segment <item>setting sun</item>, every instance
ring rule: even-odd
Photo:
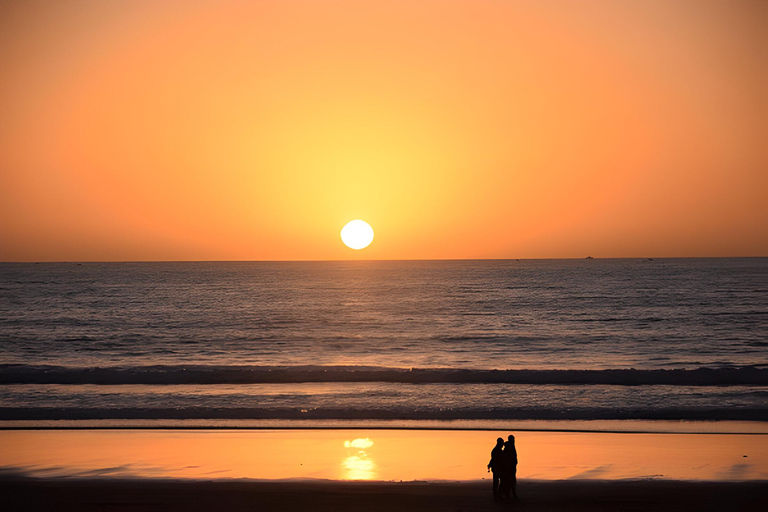
[[[369,246],[374,237],[374,233],[372,227],[364,221],[360,220],[353,220],[346,224],[341,231],[341,238],[345,245],[352,249],[359,250]]]
[[[763,510],[768,482],[768,143],[768,0],[334,0],[228,1],[214,0],[0,0],[0,448],[0,495],[8,510],[63,511],[102,508],[257,509],[269,512],[378,509],[411,512],[450,510]]]

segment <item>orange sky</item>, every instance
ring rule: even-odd
[[[768,2],[758,1],[420,1],[96,1],[9,1],[0,3],[0,261],[127,260],[518,258],[768,255]],[[372,246],[357,253],[340,242],[339,229],[355,217],[368,221],[377,233]]]

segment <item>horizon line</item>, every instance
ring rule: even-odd
[[[243,259],[179,260],[70,260],[16,260],[0,261],[0,264],[25,264],[70,263],[74,264],[93,263],[322,263],[345,262],[414,262],[421,261],[425,262],[446,261],[541,261],[572,260],[577,261],[600,260],[642,260],[646,261],[663,260],[704,259],[766,259],[768,255],[760,256],[641,256],[619,257],[560,257],[508,258],[414,258],[408,259],[404,258],[380,259],[287,259],[283,260],[271,259],[255,259],[247,260]]]

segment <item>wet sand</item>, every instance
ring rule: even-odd
[[[486,465],[496,437],[510,432],[381,430],[336,429],[330,430],[276,430],[0,430],[0,504],[2,510],[37,511],[260,511],[411,511],[454,510],[587,511],[644,510],[684,512],[690,510],[762,510],[768,498],[768,436],[761,434],[674,434],[567,432],[515,432],[520,463],[518,469],[520,501],[493,503]]]
[[[0,468],[8,475],[44,478],[148,478],[209,480],[218,479],[283,480],[289,479],[395,481],[472,481],[490,478],[485,468],[497,436],[506,437],[511,431],[362,430],[356,429],[309,430],[26,430],[0,431]],[[768,480],[768,436],[757,434],[675,434],[568,432],[517,432],[518,478],[532,480],[598,479],[602,480],[651,479],[718,481]]]
[[[11,478],[0,480],[0,491],[4,510],[25,511],[97,511],[102,512],[123,511],[278,511],[282,512],[301,511],[491,511],[506,510],[529,511],[694,511],[762,511],[768,497],[768,482],[759,482],[605,481],[520,481],[518,488],[520,500],[496,504],[492,499],[488,482],[440,483],[412,482],[405,483],[317,481],[259,482],[164,481],[156,480],[85,480],[69,479],[55,480]]]

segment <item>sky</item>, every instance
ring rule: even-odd
[[[759,256],[768,256],[768,2],[735,0],[433,1],[364,0],[252,1],[0,1],[0,261],[285,260]],[[376,232],[373,244],[359,252],[343,246],[339,232],[352,219],[366,220]]]

